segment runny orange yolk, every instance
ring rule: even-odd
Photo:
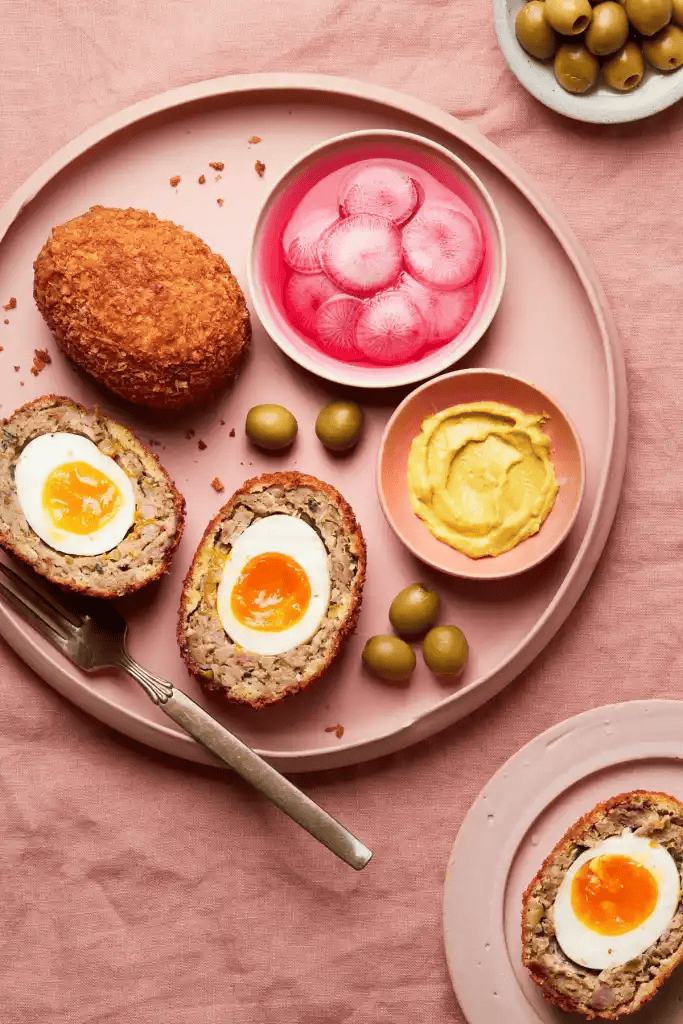
[[[96,468],[83,461],[75,461],[62,464],[53,469],[46,478],[42,495],[43,507],[56,527],[70,533],[82,535],[89,534],[104,526],[116,515],[123,502],[122,493],[109,477]]]
[[[305,613],[311,599],[311,590],[308,577],[301,565],[289,556],[278,552],[266,552],[256,556],[247,562],[232,590],[231,599],[232,612],[239,622],[255,630],[274,632],[280,632],[298,623]]]
[[[656,880],[648,869],[626,855],[602,855],[594,858],[583,864],[574,877],[571,888],[571,905],[577,917],[587,928],[601,935],[614,936],[626,933],[636,928],[650,916],[658,900],[658,888]]]

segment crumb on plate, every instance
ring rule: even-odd
[[[224,491],[224,486],[222,482],[219,477],[214,477],[211,483],[212,488],[217,492],[220,492]]]
[[[249,144],[257,144],[261,142],[262,140],[259,136],[255,135],[252,135],[248,140]]]
[[[259,177],[263,177],[266,169],[266,165],[262,161],[258,160],[255,163],[255,170]]]
[[[19,372],[20,370],[20,365],[14,365],[14,370],[15,372]]]
[[[173,187],[177,187],[181,180],[181,177],[178,175],[173,175],[169,180],[169,184]]]
[[[198,179],[198,183],[200,184],[204,184],[206,182],[206,178],[204,174],[201,174]]]
[[[203,451],[207,448],[207,444],[202,440],[200,439],[198,442],[198,446],[199,450]]]
[[[224,162],[220,161],[213,161],[209,163],[210,167],[217,171],[223,171],[225,166]]]
[[[218,203],[219,207],[222,207],[224,203],[224,199],[222,198],[217,198],[217,205]]]
[[[34,352],[33,364],[30,371],[32,375],[37,376],[48,365],[52,362],[50,354],[47,350],[37,349]]]
[[[233,438],[234,437],[236,436],[235,428],[232,428],[229,433],[229,437]]]
[[[2,306],[5,311],[9,311],[15,309],[17,306],[17,299],[11,296],[7,303]]]
[[[327,727],[323,730],[327,733],[330,733],[334,732],[337,738],[341,738],[344,734],[344,727],[340,724]]]

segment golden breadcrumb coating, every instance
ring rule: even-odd
[[[194,234],[147,211],[97,207],[55,228],[35,261],[34,296],[39,309],[68,358],[127,401],[155,408],[177,408],[194,403],[236,376],[251,338],[250,319],[243,293],[225,260]]]

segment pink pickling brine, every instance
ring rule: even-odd
[[[380,157],[349,161],[321,174],[297,200],[281,229],[279,256],[265,262],[271,280],[265,282],[287,320],[309,346],[342,362],[364,366],[400,366],[422,358],[426,354],[454,341],[470,322],[488,282],[487,241],[476,199],[455,179],[452,188],[418,164],[387,154]]]

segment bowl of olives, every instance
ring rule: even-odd
[[[683,0],[505,0],[494,0],[496,29],[500,45],[509,66],[523,85],[546,106],[575,119],[596,123],[617,123],[640,119],[661,111],[683,97]]]

